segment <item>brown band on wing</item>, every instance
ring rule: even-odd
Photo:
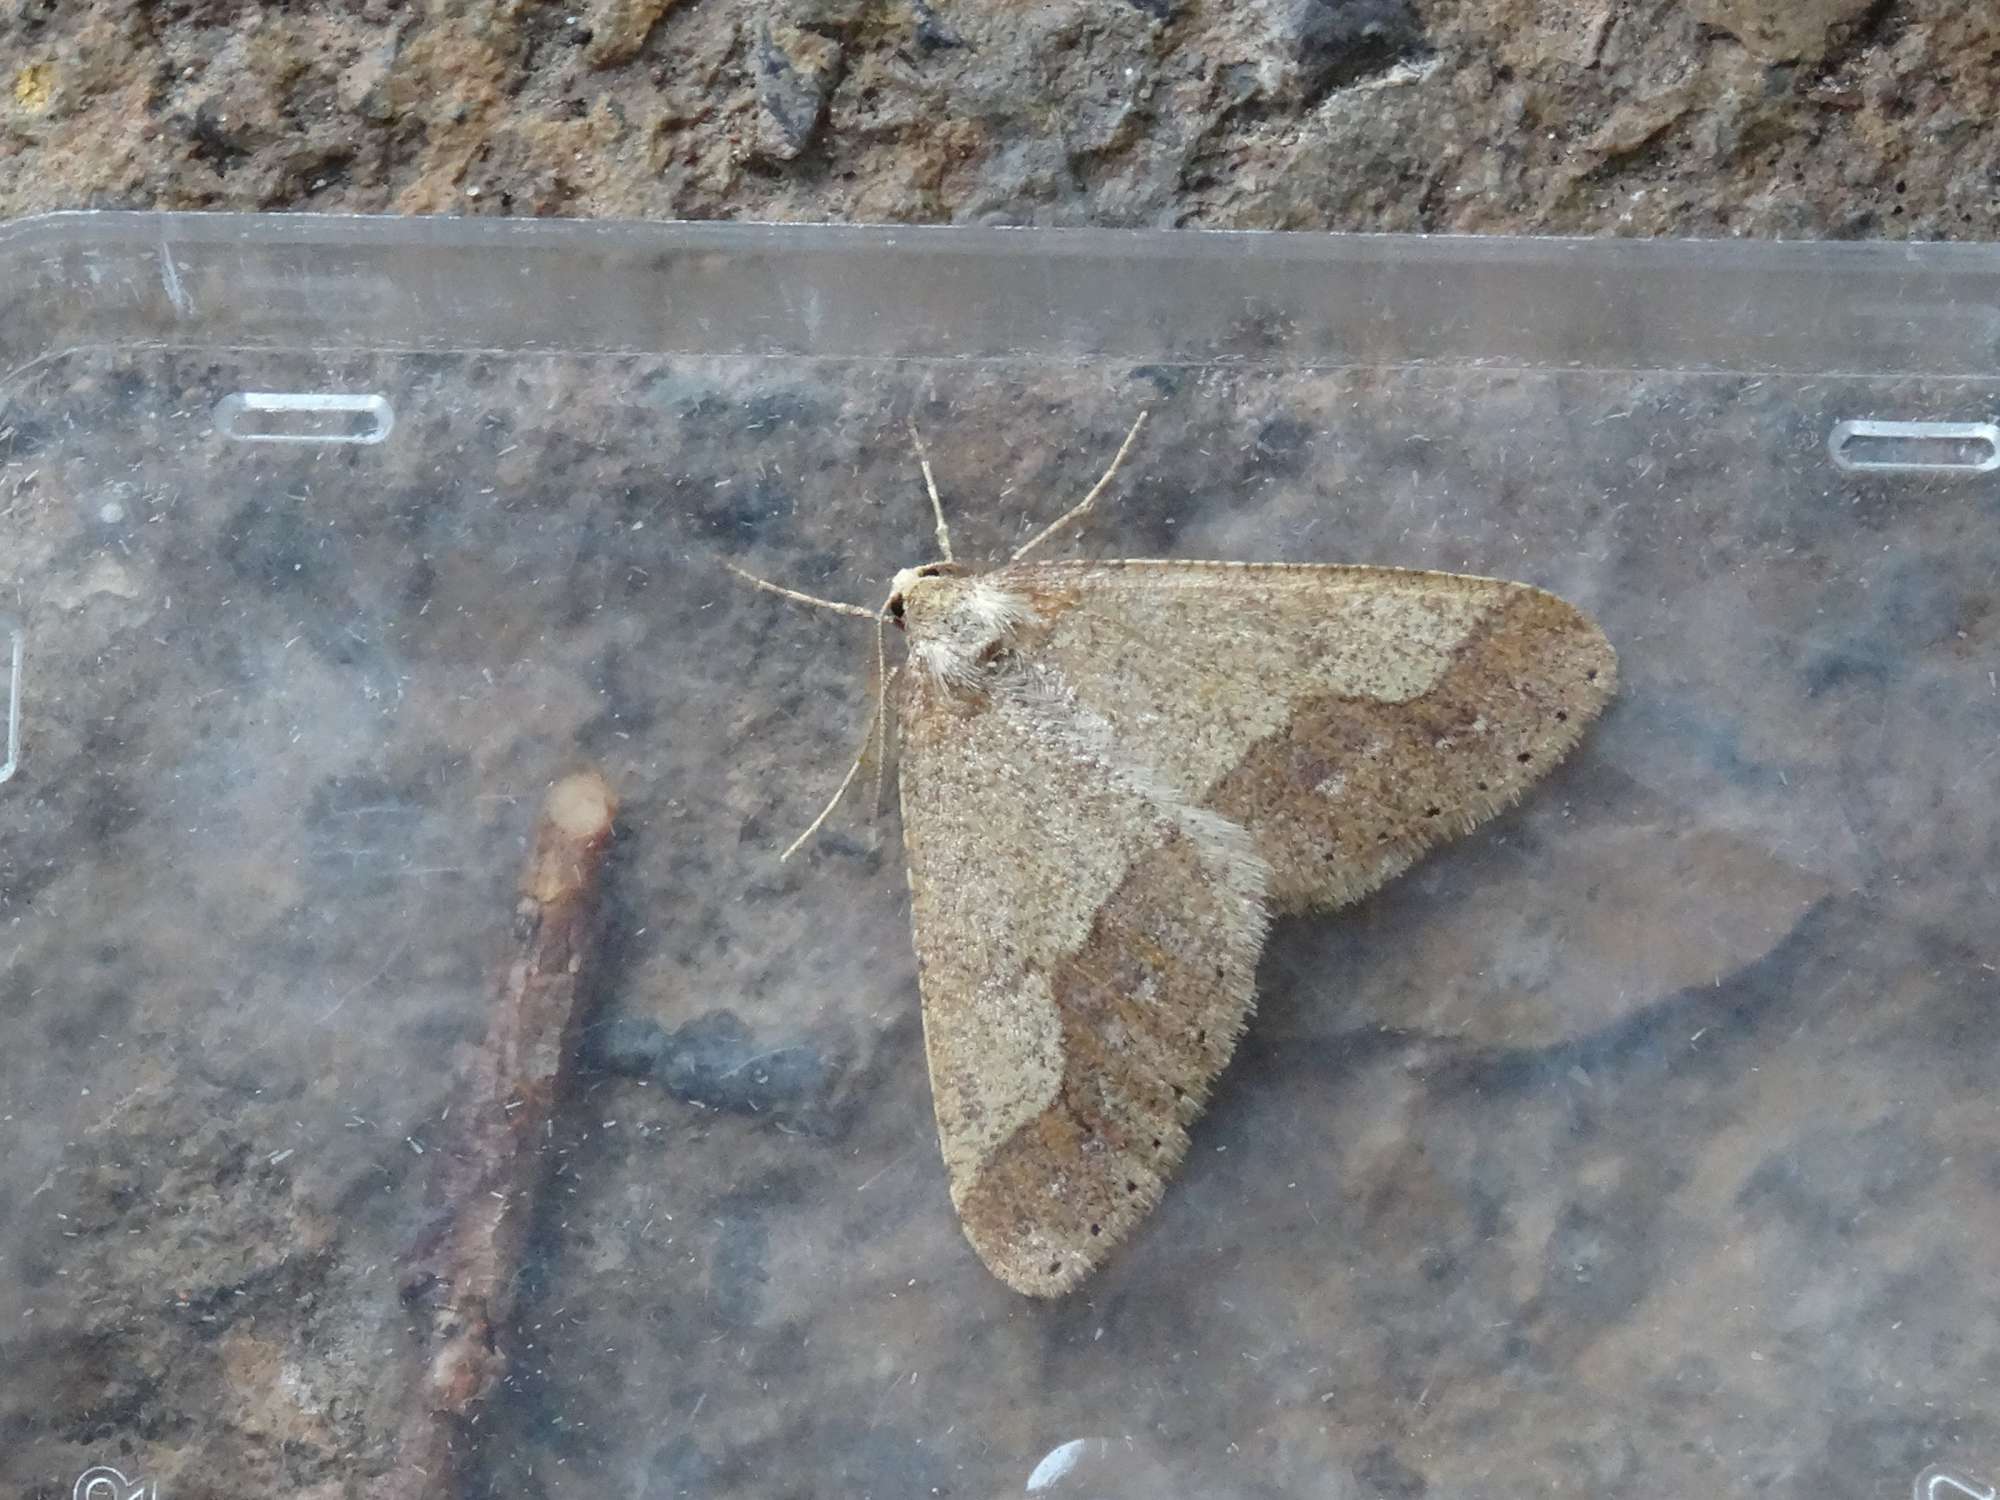
[[[1214,789],[1207,806],[1249,829],[1273,870],[1270,904],[1279,913],[1337,907],[1371,892],[1437,843],[1464,833],[1510,805],[1572,748],[1615,690],[1616,656],[1597,627],[1570,605],[1538,590],[1521,588],[1475,626],[1436,685],[1417,699],[1392,704],[1361,698],[1325,696],[1303,700],[1285,728],[1261,742]]]
[[[1055,1296],[1079,1282],[1147,1214],[1187,1148],[1187,1131],[1240,1036],[1253,1002],[1253,966],[1204,941],[1247,914],[1213,909],[1234,899],[1217,887],[1186,835],[1176,835],[1135,865],[1098,914],[1088,942],[1050,972],[1051,988],[1061,1017],[1064,1071],[1057,1101],[995,1150],[955,1198],[967,1235],[991,1269],[1017,1291]]]

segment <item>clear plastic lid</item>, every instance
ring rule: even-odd
[[[0,593],[8,729],[0,801],[0,1493],[28,1496],[1060,1496],[1971,1495],[1999,1473],[2000,1108],[1989,1085],[2000,965],[2000,608],[2000,254],[1989,249],[74,215],[0,233]],[[1593,614],[1620,651],[1621,694],[1574,755],[1508,812],[1352,908],[1274,927],[1257,973],[1258,1010],[1159,1206],[1101,1271],[1063,1299],[1024,1299],[989,1274],[958,1229],[932,1120],[894,794],[878,817],[866,776],[811,844],[781,864],[861,747],[872,703],[870,627],[748,589],[722,563],[868,609],[936,543],[906,423],[921,427],[962,558],[997,560],[1083,495],[1141,409],[1150,420],[1101,509],[1056,555],[1376,563],[1505,577],[1550,588]],[[617,801],[610,845],[544,807],[594,773]]]

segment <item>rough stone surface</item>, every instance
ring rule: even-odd
[[[1702,20],[1731,34],[1756,57],[1772,63],[1822,61],[1837,42],[1836,28],[1857,27],[1880,0],[1697,0],[1693,7]]]
[[[837,83],[843,54],[841,45],[832,38],[791,25],[766,23],[759,28],[755,55],[758,141],[762,156],[781,163],[795,160],[806,151],[820,128],[829,96]]]
[[[0,213],[101,206],[817,219],[960,220],[1402,230],[1981,238],[2000,228],[2000,25],[1993,7],[1945,0],[1069,0],[999,6],[901,0],[605,0],[565,7],[501,0],[406,6],[366,0],[296,6],[22,2],[0,12]]]

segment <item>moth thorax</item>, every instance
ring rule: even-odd
[[[920,570],[905,570],[912,574],[892,598],[900,600],[902,611],[897,617],[909,633],[912,659],[933,679],[948,686],[970,687],[1013,643],[1021,630],[1035,620],[1027,599],[987,577],[924,573]]]

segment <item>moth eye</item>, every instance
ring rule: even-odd
[[[1567,722],[1568,718],[1567,710],[1558,710],[1555,712],[1554,717],[1557,722]]]

